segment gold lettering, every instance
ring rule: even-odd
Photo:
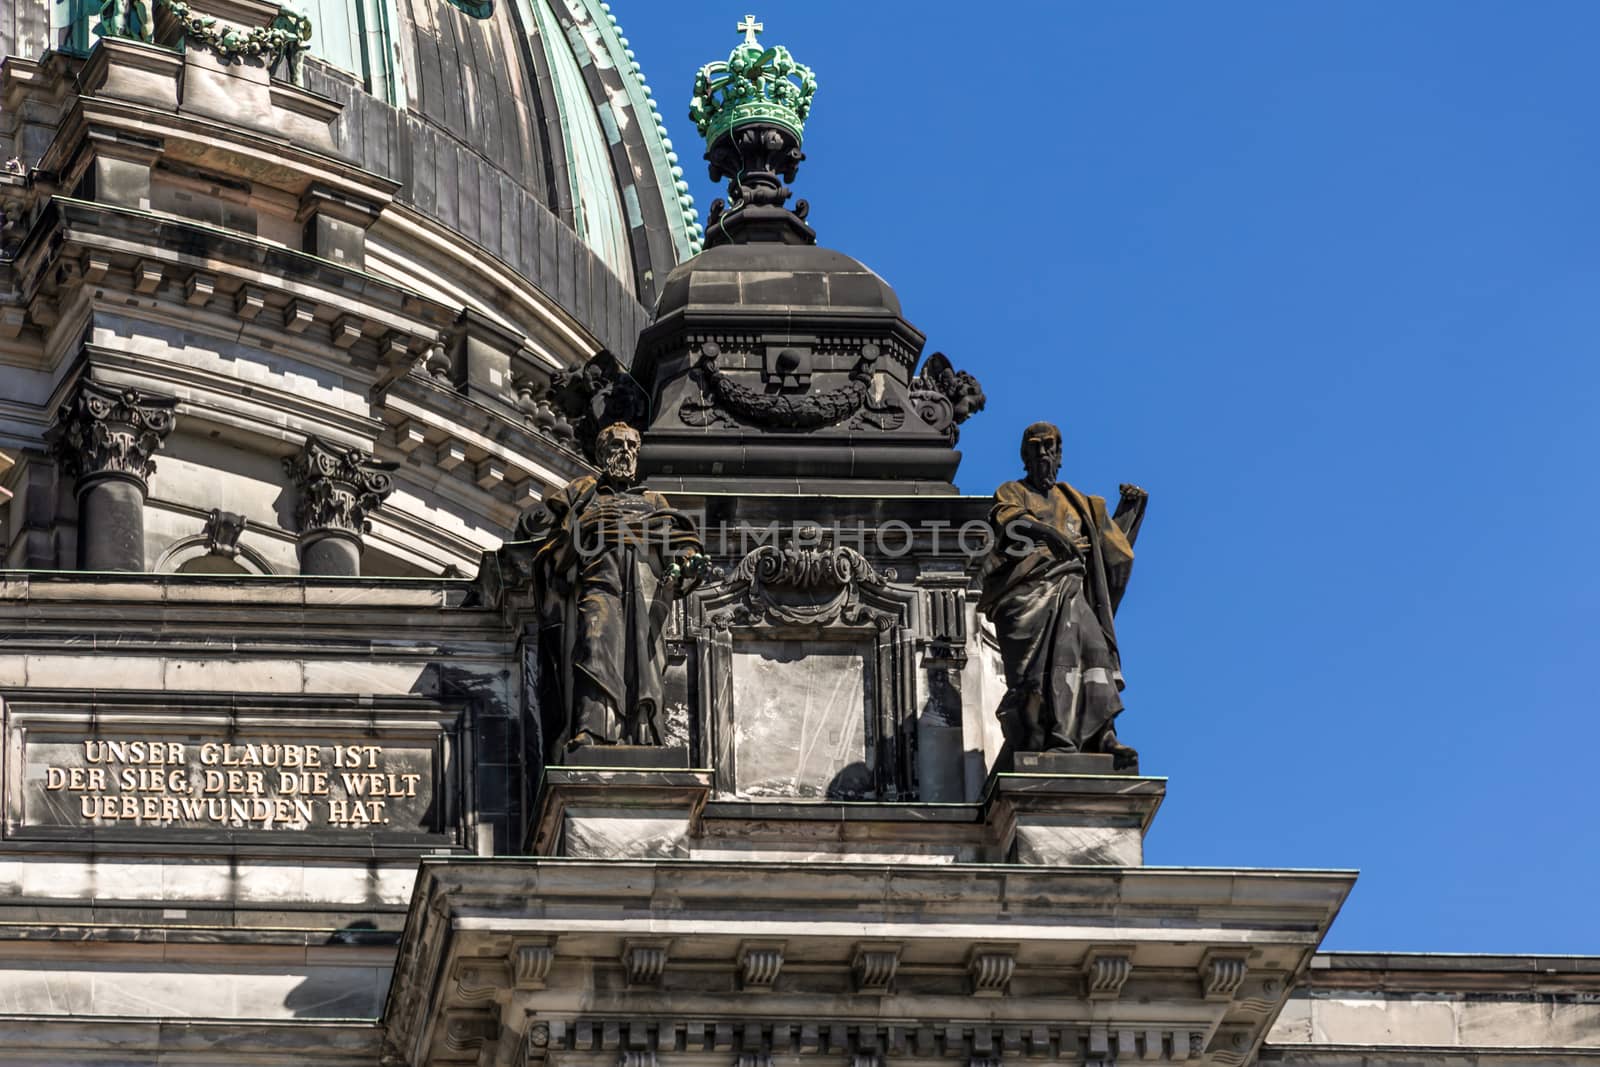
[[[388,824],[387,800],[417,798],[425,773],[392,771],[385,748],[374,744],[314,744],[243,740],[186,744],[166,739],[135,738],[81,740],[83,766],[44,765],[34,787],[77,795],[81,819],[96,825],[128,821],[145,825],[246,827],[267,830],[324,826],[360,830]]]

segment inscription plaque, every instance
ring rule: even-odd
[[[214,707],[175,707],[161,715],[148,705],[94,703],[74,706],[65,700],[34,701],[6,695],[7,827],[11,835],[59,837],[84,833],[130,838],[300,834],[305,844],[355,839],[401,845],[434,842],[453,836],[447,783],[454,713],[434,705],[370,709],[359,721],[339,705],[319,707],[295,704],[292,729],[279,708],[237,709],[223,718]]]

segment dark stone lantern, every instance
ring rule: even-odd
[[[674,269],[664,281],[652,324],[642,333],[631,373],[649,398],[642,466],[652,485],[668,491],[825,492],[852,495],[955,492],[957,425],[984,403],[977,381],[936,354],[918,366],[926,337],[903,316],[895,290],[865,265],[845,254],[817,246],[805,200],[789,208],[791,182],[805,157],[800,147],[816,79],[781,46],[764,48],[755,37],[762,27],[749,18],[738,28],[746,35],[725,63],[710,64],[698,74],[691,115],[706,138],[711,179],[729,178],[728,200],[712,203],[705,252]]]

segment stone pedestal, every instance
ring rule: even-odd
[[[666,746],[617,744],[613,745],[586,745],[567,752],[562,759],[562,766],[568,768],[611,769],[690,770],[689,752],[686,746]]]
[[[992,775],[987,787],[985,805],[988,827],[998,857],[1007,862],[1047,866],[1140,866],[1143,862],[1143,839],[1165,794],[1165,779],[1127,775],[1065,774],[1014,771]],[[1080,760],[1098,757],[1074,755]]]
[[[528,851],[535,855],[595,859],[686,859],[713,781],[709,770],[575,766],[547,766]],[[637,746],[609,746],[589,751],[618,758],[618,750]],[[658,753],[684,750],[654,749]]]
[[[180,77],[184,64],[184,55],[175,49],[134,40],[110,36],[97,38],[79,77],[80,90],[97,96],[118,98],[173,112],[178,108]]]

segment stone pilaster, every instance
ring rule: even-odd
[[[284,460],[285,469],[300,493],[296,509],[302,574],[355,576],[360,574],[361,537],[368,527],[367,515],[379,508],[394,486],[389,473],[397,464],[377,461],[359,449],[345,448],[311,435],[298,455]]]
[[[52,444],[67,476],[75,479],[79,511],[78,568],[95,571],[141,571],[145,569],[143,508],[148,489],[148,479],[155,469],[154,455],[174,425],[177,400],[130,388],[120,388],[84,379],[58,413]]]

